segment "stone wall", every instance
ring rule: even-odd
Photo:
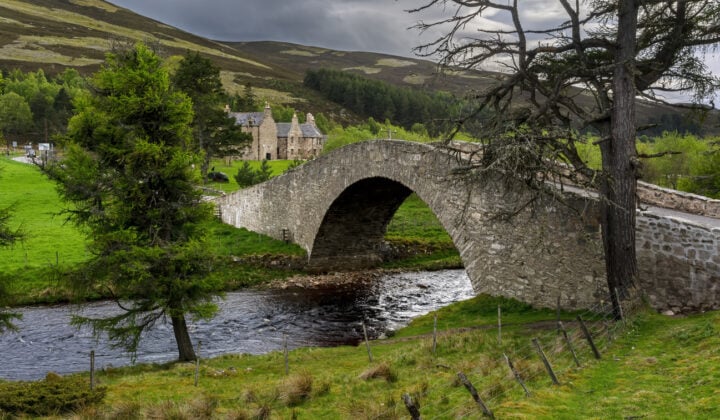
[[[720,200],[713,199],[698,195],[670,189],[639,181],[638,184],[638,195],[641,202],[661,207],[673,209],[704,216],[716,218],[720,218]]]
[[[456,172],[465,163],[456,156],[429,145],[398,141],[373,141],[350,145],[318,158],[270,181],[223,197],[218,202],[224,222],[281,239],[283,230],[288,228],[293,241],[308,251],[309,265],[324,270],[370,266],[378,262],[383,251],[383,238],[388,223],[397,208],[411,192],[415,192],[433,211],[453,240],[476,292],[512,297],[541,306],[554,307],[559,295],[565,308],[585,308],[608,298],[596,203],[580,196],[566,195],[565,200],[573,206],[559,205],[548,198],[522,209],[530,197],[527,191],[506,177],[489,174],[481,179],[458,176]],[[642,288],[656,309],[704,310],[718,307],[720,229],[707,229],[689,222],[642,213],[638,221],[637,244]]]
[[[720,228],[710,228],[698,225],[686,220],[669,217],[660,217],[649,212],[639,212],[637,220],[636,240],[638,262],[640,273],[641,287],[653,307],[659,310],[671,310],[675,312],[702,311],[712,309],[720,309]]]

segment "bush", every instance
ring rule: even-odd
[[[296,374],[286,379],[278,391],[281,401],[287,406],[295,406],[310,398],[312,391],[313,383],[313,379],[312,375],[306,372]]]
[[[34,416],[40,416],[55,415],[75,411],[81,408],[97,404],[101,402],[105,396],[106,390],[103,386],[91,391],[87,379],[79,377],[64,377],[54,374],[49,374],[44,380],[33,382],[9,382],[0,384],[0,413],[4,412],[14,415],[24,414]]]
[[[249,161],[244,161],[242,166],[238,170],[237,174],[234,177],[238,185],[242,188],[248,187],[268,180],[272,177],[272,171],[267,160],[263,160],[260,167],[256,170],[251,167]]]

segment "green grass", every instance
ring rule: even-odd
[[[82,262],[87,258],[84,235],[61,214],[62,207],[54,185],[45,178],[36,167],[2,158],[0,165],[0,207],[13,206],[14,215],[10,225],[14,228],[19,228],[25,235],[22,241],[9,248],[0,248],[0,271],[12,280],[10,290],[13,295],[33,295],[38,297],[53,294],[54,283],[53,274],[56,268],[67,268]]]
[[[238,160],[221,160],[217,159],[212,161],[211,168],[215,168],[216,171],[223,172],[229,177],[230,181],[227,183],[209,182],[208,186],[228,193],[236,191],[240,188],[239,187],[234,178],[239,168],[243,165],[244,161]],[[275,160],[271,161],[267,161],[272,171],[272,177],[277,176],[285,172],[292,163],[292,160]],[[257,169],[261,166],[261,161],[250,161],[250,165],[253,169]]]
[[[399,397],[405,392],[419,400],[422,418],[483,418],[468,392],[455,380],[458,370],[465,373],[498,418],[547,419],[626,418],[673,419],[714,419],[720,417],[720,311],[682,318],[669,318],[646,311],[636,316],[609,341],[604,331],[595,335],[604,358],[596,361],[570,321],[574,314],[562,314],[572,332],[582,367],[575,367],[554,330],[536,321],[555,319],[554,311],[538,310],[511,300],[479,296],[468,301],[455,304],[414,321],[393,338],[371,342],[374,363],[369,363],[364,345],[329,348],[301,348],[289,353],[290,376],[285,377],[283,356],[280,351],[258,356],[228,355],[201,361],[199,387],[194,387],[194,364],[141,365],[132,367],[107,369],[96,374],[100,385],[108,387],[105,405],[91,412],[96,417],[130,410],[137,414],[165,412],[171,408],[188,414],[200,406],[212,410],[217,418],[249,418],[262,407],[269,410],[273,418],[390,418],[408,418],[407,412]],[[537,336],[553,364],[562,386],[553,386],[529,341]],[[503,353],[509,354],[533,395],[526,398],[505,364]],[[432,354],[431,335],[415,336],[433,330],[429,321],[437,313],[440,328],[436,356]],[[497,344],[496,311],[498,303],[503,306],[506,323],[502,345]],[[308,381],[313,385],[291,403],[284,396]],[[371,368],[381,373],[374,379],[364,379]],[[596,330],[600,324],[591,324]]]

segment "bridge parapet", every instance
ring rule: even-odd
[[[720,200],[710,198],[694,194],[666,188],[640,181],[638,184],[638,194],[639,198],[642,203],[654,205],[660,207],[672,209],[698,215],[715,218],[720,218]]]

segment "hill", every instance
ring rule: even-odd
[[[366,52],[347,52],[279,42],[242,42],[222,43],[194,35],[101,0],[8,0],[0,3],[0,69],[7,71],[18,69],[25,71],[42,69],[49,74],[55,74],[69,67],[75,68],[83,74],[90,74],[98,69],[106,53],[114,44],[141,41],[152,44],[164,56],[182,55],[188,50],[198,51],[213,60],[222,70],[223,83],[230,93],[241,92],[245,84],[250,83],[258,97],[269,102],[293,106],[303,112],[321,112],[342,123],[355,122],[365,117],[354,115],[301,85],[306,70],[324,68],[344,70],[395,85],[419,89],[440,90],[462,95],[480,90],[501,76],[494,73],[459,70],[439,73],[436,64],[431,61]],[[683,120],[684,113],[664,105],[641,102],[638,112],[641,123]],[[720,132],[720,113],[716,112],[703,124],[712,135]]]

